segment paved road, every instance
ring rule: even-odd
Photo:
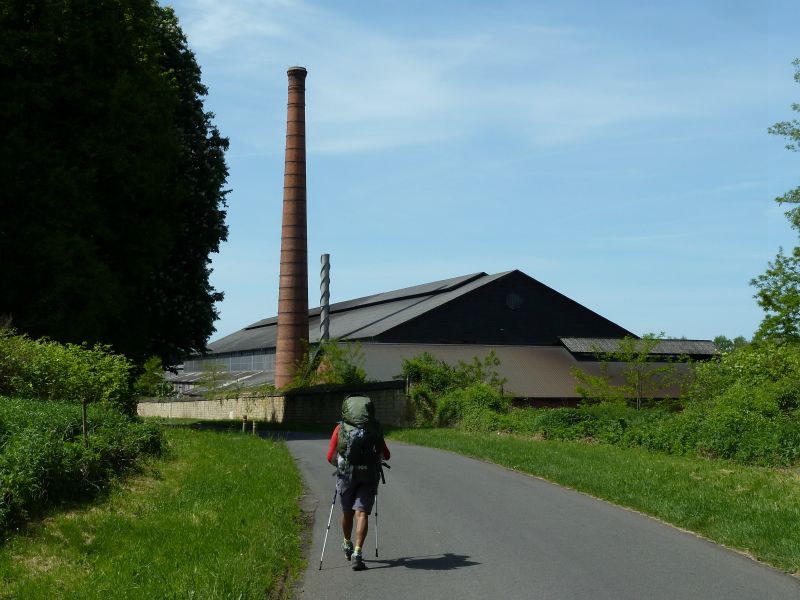
[[[761,565],[745,557],[648,518],[549,483],[451,453],[397,443],[391,444],[393,466],[379,492],[379,558],[375,558],[374,528],[370,531],[365,550],[367,571],[353,573],[340,550],[339,504],[337,499],[322,571],[317,570],[335,482],[324,458],[328,440],[311,434],[290,434],[287,443],[305,478],[312,503],[316,503],[313,539],[301,597],[307,600],[336,599],[434,599],[639,600],[800,600],[800,581]]]

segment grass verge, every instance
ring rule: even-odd
[[[388,437],[401,441],[453,451],[546,479],[658,518],[664,521],[697,533],[715,542],[743,551],[760,560],[795,575],[800,575],[800,470],[744,466],[726,461],[656,454],[635,448],[624,448],[579,442],[541,441],[516,436],[472,433],[447,429],[409,429],[392,431]]]
[[[10,539],[0,550],[0,598],[210,598],[280,598],[289,592],[289,584],[303,569],[299,540],[302,525],[297,501],[303,490],[297,469],[283,444],[247,436],[178,429],[166,431],[171,451],[169,459],[154,461],[144,474],[117,485],[106,499],[84,509],[54,514]]]

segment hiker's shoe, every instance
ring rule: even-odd
[[[361,554],[355,554],[355,552],[352,556],[352,569],[355,571],[360,571],[366,569],[366,565],[363,561]]]
[[[342,545],[342,549],[345,555],[346,560],[350,561],[353,553],[354,549],[353,545],[351,541],[343,541]]]

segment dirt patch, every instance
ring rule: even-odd
[[[20,556],[18,555],[13,557],[14,562],[20,565],[27,573],[37,574],[46,573],[63,564],[62,560],[54,556],[44,556],[40,555],[26,556]]]

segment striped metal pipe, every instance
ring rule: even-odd
[[[320,275],[321,279],[320,286],[320,304],[321,308],[320,317],[320,340],[325,341],[329,339],[330,317],[329,309],[330,299],[330,254],[321,254],[321,268]]]

